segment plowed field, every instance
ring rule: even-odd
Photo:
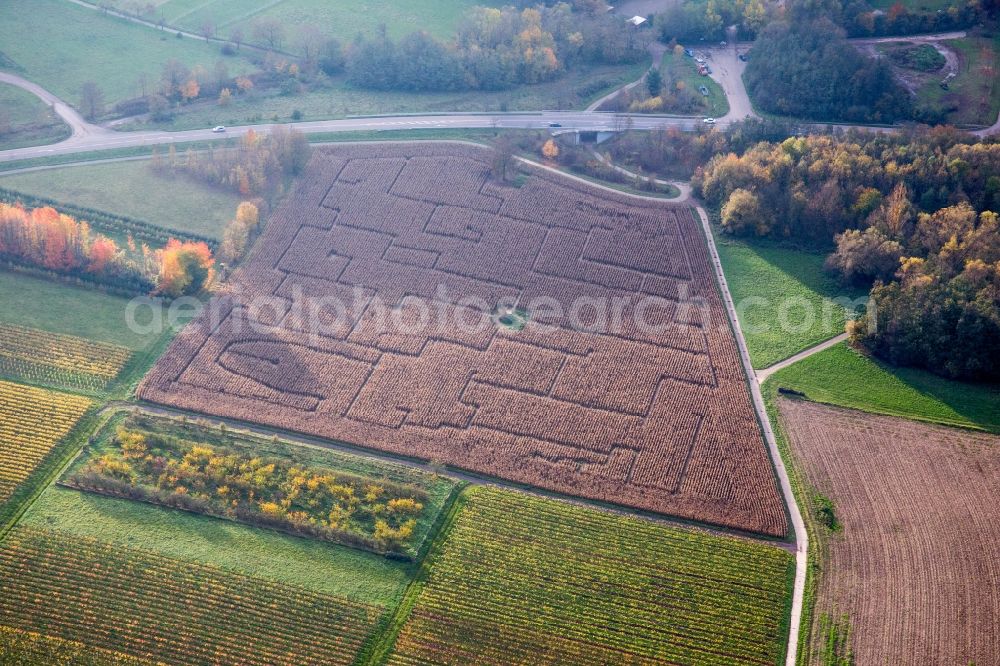
[[[800,467],[813,487],[831,500],[841,530],[826,538],[817,597],[817,613],[839,619],[847,615],[855,664],[996,664],[1000,650],[1000,541],[997,537],[1000,501],[1000,438],[798,401],[780,400],[782,419]],[[814,642],[817,654],[821,637]]]
[[[232,276],[230,290],[179,336],[139,389],[144,399],[305,432],[404,455],[443,461],[466,469],[571,494],[772,535],[786,534],[785,516],[699,226],[688,208],[609,193],[548,174],[534,174],[519,187],[495,184],[488,176],[489,154],[474,147],[431,145],[336,147],[317,151],[306,173],[269,222],[249,261]]]

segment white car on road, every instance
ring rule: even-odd
[[[226,132],[226,127],[221,125],[213,128],[212,131],[214,133],[221,133]]]
[[[716,119],[712,117],[705,117],[702,122],[709,125],[713,125],[716,123]]]

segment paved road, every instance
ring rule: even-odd
[[[88,135],[100,134],[107,135],[112,133],[100,127],[89,123],[72,107],[40,86],[14,74],[0,72],[0,82],[16,86],[36,96],[52,108],[72,129],[72,136],[62,143],[69,143],[79,140]]]
[[[364,117],[292,123],[286,125],[308,133],[371,130],[393,130],[447,128],[457,129],[478,128],[545,128],[556,122],[566,129],[600,130],[620,129],[625,127],[625,115],[606,113],[591,113],[580,111],[547,111],[532,113],[406,115],[382,117]],[[4,161],[107,149],[198,141],[220,140],[242,135],[251,129],[258,132],[268,132],[268,125],[248,125],[229,127],[225,133],[217,134],[208,129],[169,132],[156,130],[128,132],[116,132],[92,125],[86,125],[81,134],[61,143],[0,152],[0,161]],[[675,126],[688,130],[693,129],[700,120],[691,118],[632,115],[631,127],[635,129],[654,129],[666,126]]]

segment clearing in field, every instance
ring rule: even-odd
[[[180,174],[172,177],[151,172],[148,161],[123,162],[66,167],[18,174],[3,175],[0,179],[0,187],[73,205],[107,212],[112,214],[145,221],[167,229],[221,239],[225,225],[232,219],[242,198],[220,188],[212,187]]]
[[[667,527],[618,515],[484,486],[469,490],[447,539],[428,561],[426,579],[393,646],[388,665],[462,663],[505,664],[776,664],[783,660],[785,621],[794,558],[777,547]]]
[[[403,455],[438,460],[470,470],[567,493],[776,536],[786,534],[785,513],[746,387],[746,380],[709,263],[705,241],[689,209],[655,201],[642,201],[539,173],[517,187],[497,184],[488,177],[488,153],[476,148],[427,144],[376,148],[356,146],[318,150],[304,178],[271,219],[250,260],[233,275],[230,296],[218,299],[178,337],[140,387],[141,398],[195,410],[296,430]],[[521,313],[523,327],[505,324],[512,310]]]
[[[990,664],[1000,652],[1000,568],[1000,544],[995,537],[1000,501],[1000,438],[823,406],[802,401],[781,399],[778,404],[797,464],[809,485],[831,502],[839,531],[824,535],[817,596],[816,616],[831,618],[850,630],[850,643],[840,653],[852,652],[856,664]],[[811,649],[821,655],[830,634],[815,629]]]
[[[22,147],[54,143],[70,137],[71,129],[44,102],[34,95],[20,88],[5,84],[0,84],[0,150],[7,150]]]
[[[88,399],[4,381],[0,381],[0,526],[13,510],[10,501],[19,490],[51,456],[53,449],[70,433],[92,404]]]

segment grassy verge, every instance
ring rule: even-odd
[[[770,381],[775,385],[804,393],[807,399],[822,403],[934,423],[1000,433],[1000,385],[973,384],[951,381],[925,371],[911,368],[896,368],[864,355],[841,343],[811,356],[774,374]]]
[[[434,561],[447,539],[454,524],[466,501],[463,485],[457,485],[452,493],[426,543],[419,560],[419,566],[395,611],[385,622],[380,631],[375,634],[372,641],[364,648],[355,663],[379,666],[385,663],[390,655],[400,632],[405,624],[430,576]]]
[[[52,109],[34,95],[20,88],[6,84],[0,84],[0,150],[3,150],[54,143],[67,138],[71,135],[71,130]]]
[[[408,580],[407,565],[370,553],[338,545],[296,537],[187,512],[53,486],[43,493],[21,520],[22,525],[44,528],[154,552],[174,558],[196,562],[365,602],[387,605],[396,603]]]
[[[213,187],[182,174],[170,175],[153,173],[145,162],[113,162],[101,164],[86,165],[0,176],[0,187],[151,222],[161,227],[208,236],[220,239],[226,223],[234,216],[240,197],[221,188]]]
[[[790,248],[764,241],[746,241],[723,234],[715,227],[716,244],[745,337],[754,368],[765,368],[843,332],[847,317],[846,308],[833,299],[862,299],[866,294],[862,291],[845,289],[823,271],[824,255]]]
[[[800,471],[781,423],[777,402],[777,381],[772,377],[762,385],[761,390],[768,418],[770,422],[782,460],[785,466],[795,501],[800,509],[809,539],[808,560],[802,610],[796,663],[800,666],[808,666],[812,663],[811,659],[813,627],[818,579],[822,571],[822,540],[826,535],[822,531],[822,525],[816,520],[814,498],[815,492],[804,479],[804,475]]]

